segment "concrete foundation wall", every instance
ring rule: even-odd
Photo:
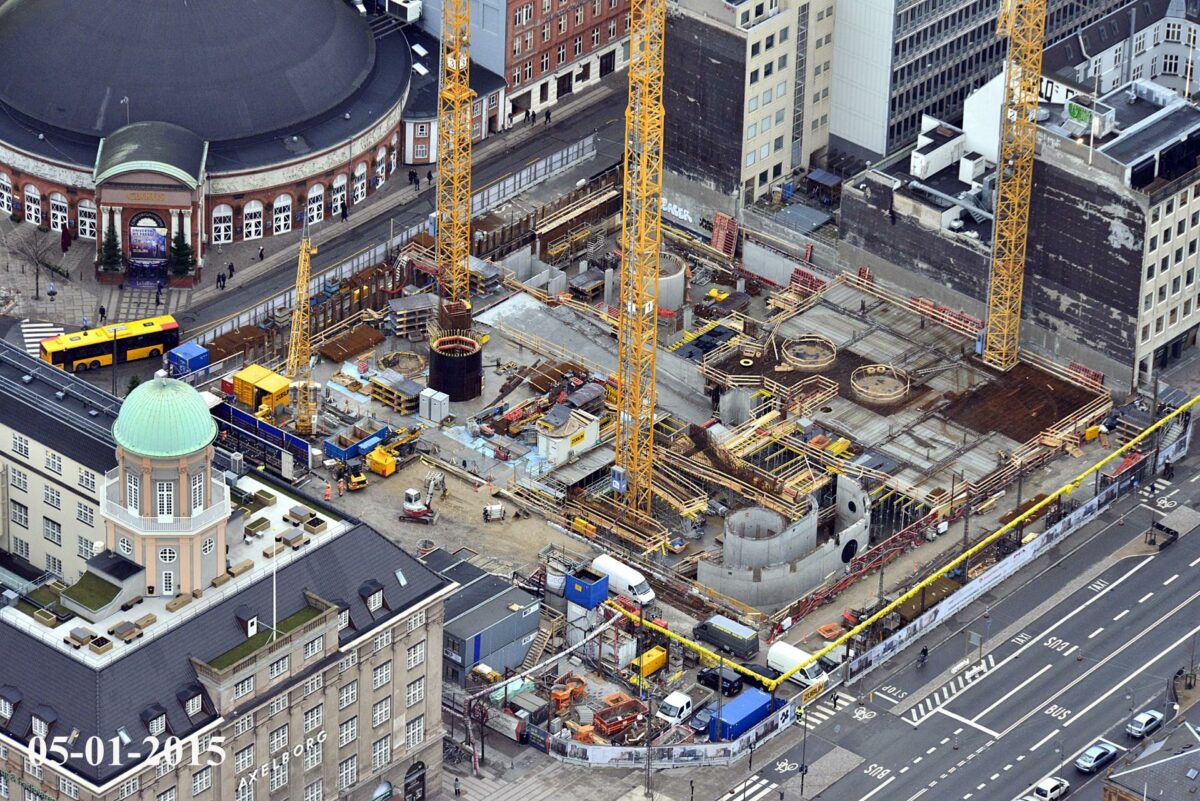
[[[743,240],[743,266],[751,273],[765,280],[777,285],[785,286],[790,282],[792,273],[799,264],[793,260],[775,250],[770,249],[750,240]]]
[[[713,215],[718,212],[732,216],[736,214],[737,199],[731,191],[721,191],[714,180],[697,176],[689,170],[689,175],[673,171],[669,163],[663,173],[663,200],[662,205],[664,217],[671,219],[698,230],[701,218],[713,219]]]
[[[789,526],[786,518],[777,512],[759,507],[751,507],[729,513],[725,520],[725,531],[722,563],[728,569],[740,568],[752,570],[766,566],[795,561],[813,550],[816,544],[816,509],[812,510],[805,518]]]
[[[763,610],[772,611],[815,588],[831,573],[840,573],[844,567],[841,557],[842,547],[840,539],[822,545],[803,559],[780,565],[766,567],[752,571],[728,570],[718,563],[703,560],[698,563],[697,582]]]

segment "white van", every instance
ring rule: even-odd
[[[770,646],[767,655],[767,666],[782,673],[786,673],[795,667],[811,659],[812,655],[801,649],[784,642],[776,642]],[[806,687],[828,680],[827,675],[823,668],[816,661],[791,676],[790,680]]]
[[[653,603],[656,597],[642,573],[606,554],[595,558],[592,563],[592,569],[609,577],[609,594],[623,595],[633,599],[643,606]]]

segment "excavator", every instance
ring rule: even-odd
[[[445,499],[448,492],[444,474],[439,471],[432,471],[426,475],[424,483],[424,494],[420,488],[409,488],[405,490],[402,512],[399,516],[400,521],[430,525],[435,524],[439,516],[433,508],[433,497],[435,490],[441,490],[441,498]]]
[[[370,471],[384,477],[392,475],[404,461],[414,454],[418,442],[424,430],[419,426],[413,426],[406,429],[399,429],[394,432],[390,440],[384,444],[378,446],[366,456],[366,465]]]

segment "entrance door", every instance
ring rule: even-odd
[[[173,571],[162,571],[162,595],[167,596],[175,596],[175,591],[174,575]]]
[[[611,51],[602,55],[599,60],[599,74],[601,78],[615,71],[615,51]]]
[[[572,93],[573,89],[573,73],[567,73],[566,75],[560,76],[557,80],[557,97],[561,98]]]

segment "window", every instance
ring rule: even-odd
[[[204,475],[202,471],[189,477],[190,489],[190,495],[191,509],[193,514],[202,511],[204,506]]]
[[[251,744],[236,752],[234,762],[235,772],[239,773],[249,769],[254,765],[254,755],[255,747],[252,742]]]
[[[746,139],[750,140],[756,137],[758,132],[757,127],[757,123],[751,123],[747,129]]]
[[[161,758],[156,767],[155,774],[157,778],[161,778],[173,772],[178,766],[178,762],[174,762],[166,758]]]
[[[253,200],[246,203],[243,214],[243,240],[249,240],[260,239],[263,235],[263,227],[264,207],[262,201]]]
[[[390,760],[391,751],[390,742],[390,735],[385,735],[372,744],[372,771],[377,771],[387,765]]]
[[[383,590],[378,590],[370,595],[367,600],[367,604],[369,611],[373,612],[377,611],[382,607],[383,597]]]
[[[341,674],[358,664],[358,656],[356,651],[353,651],[339,661],[338,669]]]
[[[352,203],[356,205],[362,202],[367,195],[367,165],[361,162],[355,169],[354,175],[352,197]]]
[[[308,659],[321,654],[324,650],[323,635],[320,635],[304,644],[304,658]]]
[[[28,439],[24,436],[14,433],[12,436],[12,450],[21,457],[28,458],[29,454],[29,444]]]
[[[11,718],[13,713],[13,705],[9,700],[0,698],[0,718],[7,720]]]
[[[225,203],[214,208],[212,216],[212,240],[214,244],[226,244],[233,242],[233,208]]]
[[[759,78],[759,70],[756,69],[751,71],[750,75],[749,82],[752,85],[758,82]]]
[[[65,777],[59,777],[59,788],[60,792],[69,798],[74,799],[79,799],[79,787],[76,783]]]
[[[9,792],[7,776],[3,774],[0,774],[0,798],[7,799],[9,796]]]
[[[419,716],[409,721],[406,726],[406,744],[409,749],[413,749],[420,746],[423,742],[425,738],[425,728],[423,716]]]
[[[611,40],[616,36],[616,20],[610,20],[608,28],[608,39]]]
[[[576,9],[575,18],[575,25],[578,26],[583,24],[584,20],[584,8],[581,6]]]
[[[90,527],[94,525],[94,509],[89,505],[83,502],[77,502],[77,508],[76,519]]]
[[[62,541],[61,524],[48,518],[43,518],[43,535],[45,539],[57,545],[61,545]]]
[[[339,693],[339,710],[345,709],[353,704],[357,701],[357,679],[340,688]]]
[[[426,610],[422,609],[408,618],[406,625],[406,631],[410,632],[426,624]]]
[[[308,222],[313,223],[321,222],[324,218],[324,186],[321,184],[315,184],[308,190],[307,203],[307,218]]]
[[[118,796],[121,799],[127,798],[137,792],[140,788],[140,778],[136,776],[130,778],[120,785]]]
[[[25,201],[26,221],[35,225],[40,225],[42,221],[42,212],[41,195],[36,186],[30,184],[25,186]]]
[[[56,453],[47,451],[45,458],[45,462],[44,465],[46,469],[56,474],[61,475],[62,469],[62,461],[61,456]]]
[[[160,715],[148,721],[148,729],[150,734],[156,736],[162,735],[166,729],[166,719],[165,715]]]
[[[44,720],[34,715],[31,719],[32,729],[34,736],[40,737],[44,738],[48,736],[48,725]]]
[[[202,543],[201,551],[203,555],[209,555],[213,553],[215,549],[215,539],[210,537],[205,539]]]
[[[165,481],[158,481],[156,484],[156,512],[159,517],[170,517],[174,515],[174,489],[173,482]]]
[[[0,172],[0,211],[6,214],[11,214],[13,209],[12,200],[13,200],[11,179],[5,174]]]
[[[425,642],[423,641],[410,647],[407,652],[407,669],[411,670],[424,662],[425,656]]]
[[[338,626],[339,630],[347,628],[350,624],[350,616],[349,609],[339,610],[338,617]]]
[[[307,679],[304,685],[304,695],[307,696],[317,692],[323,689],[323,674],[316,674]]]
[[[212,767],[206,767],[192,775],[192,792],[193,796],[198,795],[211,787],[212,783]]]
[[[357,715],[341,723],[339,727],[338,746],[342,747],[354,741],[357,737]]]
[[[583,44],[583,40],[582,36],[576,36],[573,43],[573,55],[577,57],[581,55],[582,51]]]
[[[322,763],[323,759],[323,743],[319,742],[315,739],[310,738],[306,743],[306,748],[304,758],[304,767],[305,771],[314,769]]]
[[[288,762],[281,760],[274,762],[271,772],[270,781],[270,790],[274,792],[285,786],[288,782]]]
[[[14,523],[24,528],[28,528],[28,507],[14,500],[10,500],[10,520]],[[24,554],[25,558],[28,558],[28,554]]]
[[[45,504],[55,509],[61,509],[61,494],[59,490],[48,485],[43,487],[43,500]]]
[[[63,565],[61,559],[51,555],[46,555],[46,567],[49,572],[61,578],[65,575],[63,569]]]
[[[126,478],[126,508],[135,514],[140,514],[140,477],[132,473],[127,473]]]
[[[319,778],[318,780],[308,785],[304,788],[303,801],[323,801],[323,787],[322,782]]]
[[[382,632],[373,639],[373,650],[377,652],[391,646],[393,639],[392,629],[389,629]]]
[[[289,657],[286,655],[274,661],[269,666],[269,678],[273,679],[285,674],[289,669]]]
[[[35,764],[30,761],[28,757],[23,757],[23,764],[24,772],[38,779],[42,779],[43,775],[43,767],[39,764]]]
[[[372,726],[375,727],[391,719],[391,696],[388,696],[375,703],[372,707]]]
[[[1168,75],[1179,75],[1180,56],[1176,54],[1164,54],[1163,59],[1163,72]]]
[[[594,48],[599,46],[601,40],[601,36],[600,27],[595,27],[592,32],[591,39],[592,47]]]
[[[558,17],[558,33],[561,34],[565,33],[567,29],[567,17],[565,15]]]
[[[10,470],[10,485],[15,488],[22,491],[27,491],[27,474],[13,466]]]
[[[561,65],[565,62],[566,58],[566,43],[559,45],[557,49],[557,59],[556,64]]]
[[[189,698],[186,702],[185,707],[185,711],[188,716],[191,717],[198,715],[202,710],[202,695],[196,695]]]
[[[234,700],[247,696],[254,691],[254,685],[255,677],[252,675],[236,683],[234,687]]]
[[[420,159],[424,159],[428,157],[428,146],[424,144],[419,144],[414,146],[414,158]]]
[[[172,787],[156,795],[156,801],[177,801],[177,792],[176,787]]]
[[[269,748],[271,754],[287,747],[289,736],[289,728],[287,723],[270,732],[269,739]]]
[[[28,541],[15,537],[13,539],[13,548],[15,553],[19,556],[27,560],[30,558],[30,547]]]
[[[353,755],[338,764],[337,790],[344,790],[354,785],[357,781],[357,756]]]
[[[234,797],[234,801],[254,801],[254,794],[255,784],[249,781],[239,783],[235,791]]]
[[[283,693],[273,698],[269,707],[269,715],[273,716],[281,712],[287,708],[289,704],[289,693]]]
[[[746,166],[751,166],[755,163],[756,159],[756,151],[751,150],[751,151],[747,153],[746,160]]]
[[[303,720],[304,732],[307,733],[316,729],[322,724],[323,718],[323,704],[319,704],[303,713]]]
[[[251,712],[236,720],[234,724],[234,737],[239,736],[254,728],[255,722],[254,713]]]
[[[1182,37],[1181,38],[1182,24],[1179,22],[1166,22],[1165,40],[1168,42],[1180,42]]]
[[[406,686],[406,707],[410,707],[417,703],[421,702],[425,696],[425,677],[421,676]]]

